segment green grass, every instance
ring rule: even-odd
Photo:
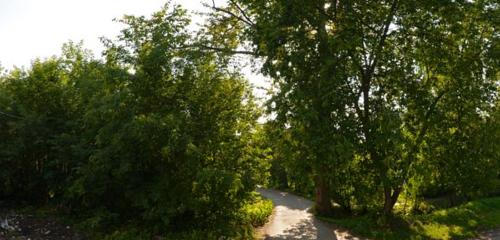
[[[461,239],[475,237],[480,230],[495,228],[500,226],[500,197],[488,198],[469,202],[453,208],[437,210],[429,214],[402,216],[398,214],[388,226],[381,226],[377,221],[377,217],[367,215],[357,217],[338,219],[319,217],[321,219],[351,230],[355,234],[376,239]]]

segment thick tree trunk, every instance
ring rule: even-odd
[[[317,212],[321,215],[330,215],[332,212],[332,206],[330,197],[328,184],[326,180],[321,177],[316,177],[315,191],[316,195],[316,208]]]

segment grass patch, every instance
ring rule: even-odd
[[[397,215],[388,226],[382,226],[377,222],[378,217],[368,215],[339,219],[318,217],[323,220],[351,230],[354,233],[363,236],[376,239],[461,239],[475,237],[480,230],[495,228],[500,226],[500,197],[495,198],[487,198],[469,202],[453,208],[437,210],[431,213],[419,215],[409,215],[407,216]]]

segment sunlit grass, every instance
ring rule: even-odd
[[[396,215],[395,219],[391,222],[390,226],[384,226],[377,223],[377,217],[368,215],[344,219],[322,218],[322,219],[336,224],[349,229],[354,233],[359,235],[377,239],[461,239],[475,237],[481,229],[482,230],[500,227],[500,197],[472,201],[456,207],[446,209],[436,210],[431,213],[416,215]]]

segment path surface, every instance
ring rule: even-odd
[[[258,189],[257,191],[264,197],[273,201],[275,208],[269,222],[257,231],[260,237],[267,240],[282,239],[295,239],[314,240],[318,239],[325,240],[333,240],[337,239],[333,230],[326,224],[316,219],[312,214],[308,212],[313,203],[305,198],[299,197],[289,193],[266,189]]]
[[[485,240],[500,240],[500,228],[497,229],[494,229],[486,231],[483,231],[480,235],[480,237],[476,239]]]

